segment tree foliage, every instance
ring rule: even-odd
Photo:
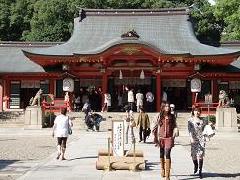
[[[21,40],[30,41],[65,41],[70,38],[73,27],[73,18],[78,16],[79,10],[81,8],[108,8],[123,9],[160,8],[184,7],[189,6],[193,7],[191,15],[193,21],[194,29],[198,39],[203,43],[218,42],[220,39],[220,35],[224,27],[224,32],[231,33],[224,37],[239,38],[239,25],[234,27],[234,23],[239,23],[239,10],[235,10],[239,5],[238,0],[218,0],[216,8],[211,6],[206,0],[128,0],[49,0],[0,0],[0,40],[6,40],[17,41]],[[224,7],[227,11],[223,11]]]
[[[224,27],[222,35],[222,40],[240,40],[240,1],[238,0],[218,0],[216,4],[215,10],[214,13],[216,17],[220,20],[224,21]]]
[[[10,11],[11,1],[8,1],[6,0],[0,3],[0,40],[8,40],[9,38],[10,22],[9,15],[10,17]]]

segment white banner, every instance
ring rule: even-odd
[[[65,78],[63,81],[63,91],[69,92],[73,92],[74,90],[74,80],[70,78]]]
[[[123,156],[124,154],[124,121],[122,120],[113,120],[112,123],[112,137],[113,155],[116,156]]]
[[[191,92],[201,92],[201,80],[196,78],[194,79],[192,79],[191,82]]]

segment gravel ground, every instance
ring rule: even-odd
[[[37,135],[14,135],[16,136],[10,135],[2,135],[1,133],[0,140],[0,180],[9,180],[16,179],[23,174],[28,170],[33,167],[56,151],[56,139],[51,137],[52,136],[46,134],[42,135],[41,134]],[[74,140],[78,139],[78,135],[74,134],[69,137],[68,142],[69,143]]]
[[[239,153],[240,147],[240,134],[235,134],[231,136],[225,136],[223,135],[219,136],[217,135],[207,142],[206,147],[206,152],[204,160],[204,169],[205,169],[209,172],[214,173],[221,174],[221,177],[231,177],[235,178],[240,179],[240,157]],[[184,146],[189,152],[189,157],[190,155],[190,151],[189,138],[187,137],[179,137],[178,140],[180,144],[184,145]]]

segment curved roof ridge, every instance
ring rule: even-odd
[[[143,40],[137,39],[128,39],[116,38],[114,39],[113,39],[107,42],[101,46],[96,48],[97,49],[90,50],[92,51],[87,51],[79,53],[72,53],[75,54],[81,55],[86,54],[93,54],[91,53],[97,54],[101,53],[117,45],[128,44],[139,44],[149,47],[155,51],[158,52],[165,54],[167,54],[169,53],[165,51],[156,47],[153,45]]]
[[[239,51],[223,48],[218,48],[202,44],[199,41],[195,36],[191,22],[189,21],[189,17],[186,13],[181,15],[177,15],[167,14],[163,16],[159,14],[147,16],[138,15],[134,16],[123,15],[115,16],[99,16],[95,15],[91,16],[87,16],[82,20],[80,16],[74,19],[74,28],[72,36],[66,43],[48,48],[40,49],[36,49],[31,52],[33,54],[44,55],[67,56],[75,54],[89,54],[100,53],[100,50],[104,50],[112,44],[120,43],[115,40],[120,38],[122,34],[126,33],[129,31],[134,30],[139,36],[141,41],[135,41],[137,42],[150,45],[159,51],[159,53],[164,52],[168,54],[189,54],[197,56],[208,55],[221,55],[226,54],[239,53]],[[100,11],[95,9],[90,11],[96,13]],[[99,10],[101,11],[109,11],[113,12],[114,10]],[[144,12],[144,10],[137,10],[140,12]],[[184,7],[179,9],[183,11]]]

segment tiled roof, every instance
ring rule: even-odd
[[[39,65],[31,61],[25,56],[24,55],[22,51],[23,48],[27,50],[28,50],[40,47],[43,48],[43,47],[47,47],[58,44],[53,42],[49,43],[41,42],[6,42],[0,41],[0,73],[20,73],[25,72],[27,73],[32,72],[34,73],[45,72],[43,68]]]
[[[83,20],[80,15],[80,17],[74,19],[74,30],[70,39],[65,43],[61,45],[52,47],[45,49],[35,49],[29,53],[44,55],[62,55],[85,54],[95,54],[100,53],[115,45],[129,43],[137,43],[149,46],[160,53],[167,54],[190,54],[195,56],[202,55],[215,55],[230,54],[238,52],[238,50],[219,48],[202,44],[197,40],[194,34],[191,23],[189,20],[187,9],[183,8],[179,9],[170,9],[148,10],[91,10],[87,9],[82,11]],[[138,35],[140,36],[139,39],[129,40],[122,39],[121,35],[131,30],[135,30]]]

